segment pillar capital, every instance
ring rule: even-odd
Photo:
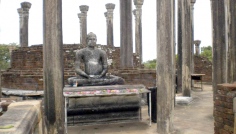
[[[113,11],[115,8],[115,4],[111,3],[108,3],[105,5],[108,12],[113,12]]]
[[[136,7],[137,8],[141,8],[143,4],[144,0],[133,0],[134,4]]]
[[[24,9],[22,10],[28,12],[31,7],[31,3],[27,2],[22,2],[21,4],[21,8]]]
[[[135,9],[133,11],[134,16],[137,17],[141,15],[141,12],[139,10]]]
[[[89,8],[90,7],[86,5],[83,5],[79,6],[81,12],[86,14],[88,12]]]
[[[23,17],[23,9],[22,8],[18,8],[17,11],[18,12],[20,17]]]
[[[112,19],[113,17],[113,13],[109,12],[104,12],[104,16],[108,19]]]
[[[191,3],[194,4],[195,4],[196,0],[191,0]]]
[[[201,42],[200,40],[195,40],[194,43],[196,47],[200,47],[198,46],[202,43]]]
[[[84,13],[79,13],[77,14],[79,19],[82,19],[86,17]]]

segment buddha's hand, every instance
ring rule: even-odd
[[[91,77],[84,72],[82,72],[78,75],[86,78],[90,78]]]
[[[93,79],[98,79],[102,77],[101,75],[95,75],[94,74]]]

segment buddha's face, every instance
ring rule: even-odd
[[[97,39],[96,36],[90,36],[87,38],[88,46],[90,47],[94,47],[96,44]]]

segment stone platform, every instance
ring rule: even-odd
[[[142,85],[113,85],[111,86],[97,86],[75,87],[65,87],[63,93],[66,99],[66,112],[68,122],[67,123],[68,125],[83,124],[92,124],[96,123],[97,124],[110,122],[122,120],[123,121],[136,120],[140,120],[141,116],[141,99],[139,94],[146,93],[150,92]]]

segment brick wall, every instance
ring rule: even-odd
[[[43,60],[42,45],[35,45],[28,47],[22,47],[12,51],[12,66],[6,71],[2,73],[2,87],[7,88],[21,89],[30,90],[43,90]],[[139,68],[139,59],[134,53],[134,68],[122,69],[120,67],[120,48],[118,47],[112,48],[108,46],[102,45],[98,45],[98,47],[106,51],[108,58],[108,62],[110,63],[109,68],[109,72],[113,74],[121,77],[125,79],[127,84],[143,84],[148,87],[152,87],[155,86],[156,80],[156,71],[154,70],[136,69]],[[67,79],[75,75],[74,67],[75,53],[78,49],[84,48],[85,47],[77,44],[69,44],[63,45],[64,67],[64,80],[67,85]],[[206,58],[195,56],[195,67],[196,73],[202,73],[207,74],[203,77],[203,81],[207,82],[211,82],[212,71],[211,64]]]
[[[7,88],[21,89],[30,90],[35,90],[35,89],[39,90],[43,90],[43,54],[42,49],[43,49],[42,45],[33,45],[35,46],[25,47],[21,47],[17,49],[12,51],[12,59],[11,68],[3,72],[2,73],[2,87]],[[67,78],[74,76],[75,74],[74,68],[75,52],[80,49],[84,48],[85,47],[77,44],[66,44],[68,45],[63,45],[64,67],[64,80],[66,85],[67,83]],[[108,46],[102,45],[98,45],[98,48],[102,49],[107,52],[110,72],[119,72],[115,70],[119,70],[120,66],[120,49],[119,47],[115,47],[113,48]],[[134,58],[133,64],[134,62],[134,68],[138,68],[139,66],[139,58],[134,54]]]
[[[201,81],[206,82],[210,82],[211,84],[212,80],[212,62],[207,59],[207,58],[199,56],[194,56],[194,65],[195,73],[198,74],[206,74],[203,76],[203,80]]]
[[[39,68],[43,68],[43,54],[42,49],[43,49],[42,45],[33,45],[35,46],[27,47],[21,47],[17,49],[12,51],[12,56],[11,61],[12,59],[11,69],[25,70]],[[75,52],[80,49],[86,47],[78,44],[66,44],[64,45],[63,46],[64,66],[65,69],[70,68],[68,69],[72,69],[74,68]],[[108,62],[111,63],[110,67],[108,68],[120,68],[120,48],[118,47],[114,47],[114,48],[104,45],[98,45],[99,50],[100,49],[102,49],[107,52],[108,58]],[[134,53],[134,66],[135,68],[139,66],[139,59]]]
[[[215,134],[233,134],[234,128],[234,121],[233,102],[233,98],[236,97],[236,84],[221,84],[217,86],[217,92],[214,99],[215,99],[214,102],[214,126]]]

